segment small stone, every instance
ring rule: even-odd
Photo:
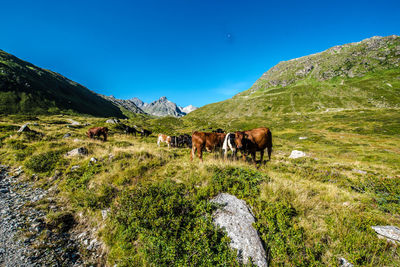
[[[290,155],[289,158],[295,159],[299,158],[304,157],[307,155],[304,152],[296,150],[293,150]]]
[[[80,165],[75,165],[71,167],[71,171],[74,171],[80,168]]]
[[[354,267],[352,266],[354,265],[349,262],[344,258],[339,258],[339,267]]]
[[[98,161],[95,157],[92,157],[90,160],[90,162],[95,163]]]
[[[304,140],[308,139],[308,137],[299,137],[299,140]]]
[[[101,210],[101,214],[104,221],[108,216],[108,214],[110,210],[108,209],[104,209],[106,210]]]
[[[70,133],[66,133],[63,137],[63,138],[67,138],[71,137],[71,134]]]
[[[68,121],[72,124],[70,125],[76,126],[80,125],[80,123],[72,119],[68,119]]]
[[[105,121],[107,122],[105,123],[116,124],[120,123],[121,122],[117,119],[109,119]]]
[[[367,172],[365,171],[360,170],[356,169],[351,170],[353,171],[360,174],[367,174]]]

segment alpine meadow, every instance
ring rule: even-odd
[[[12,233],[18,248],[0,251],[0,266],[15,264],[11,254],[24,259],[27,266],[151,266],[400,266],[400,36],[392,35],[385,37],[372,37],[358,42],[335,46],[319,53],[281,62],[267,71],[248,89],[226,100],[206,105],[187,114],[156,116],[148,113],[131,101],[124,101],[98,94],[59,74],[36,66],[0,50],[0,182],[1,213],[0,249],[14,241],[5,241],[5,232]],[[272,134],[272,155],[254,163],[246,153],[246,146],[237,149],[237,158],[229,149],[224,156],[217,144],[211,152],[204,148],[202,162],[196,155],[190,160],[193,132],[218,132],[222,135],[254,129],[267,126]],[[265,265],[246,253],[255,249],[252,242],[239,249],[233,233],[226,227],[218,226],[216,217],[225,206],[214,202],[225,192],[244,202],[254,220],[250,225],[259,240]],[[87,133],[89,128],[106,127],[105,136]],[[386,236],[377,230],[381,226],[390,226],[392,236]],[[190,145],[180,144],[178,136],[190,135]],[[159,133],[171,138],[160,141]],[[176,104],[168,101],[168,105],[177,110]]]

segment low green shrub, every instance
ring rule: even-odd
[[[55,169],[57,164],[61,157],[61,151],[51,151],[43,153],[36,155],[35,155],[28,159],[25,163],[25,167],[33,171],[33,172],[44,173],[48,173],[54,170]]]
[[[213,266],[231,266],[238,265],[235,252],[229,249],[229,239],[224,235],[223,231],[214,227],[211,216],[212,205],[205,201],[196,201],[195,195],[189,191],[185,185],[166,180],[159,183],[145,184],[139,184],[133,189],[124,191],[118,200],[117,204],[112,209],[112,220],[106,232],[106,241],[112,247],[108,258],[112,261],[118,260],[118,266],[154,265],[159,266],[194,266],[198,265]]]

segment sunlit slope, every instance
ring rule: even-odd
[[[400,37],[396,36],[374,37],[361,42],[337,46],[320,53],[280,63],[262,75],[249,90],[240,93],[228,100],[204,106],[188,115],[186,119],[209,119],[213,120],[235,118],[240,118],[244,116],[259,117],[267,117],[275,114],[330,111],[334,109],[381,108],[400,108]]]
[[[1,50],[0,51],[0,114],[58,114],[64,112],[86,114],[103,117],[125,117],[119,107],[83,86],[57,73],[33,65]]]

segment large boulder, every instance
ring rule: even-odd
[[[267,266],[266,253],[257,232],[252,225],[255,221],[254,217],[251,212],[251,209],[247,206],[245,201],[239,199],[232,195],[225,193],[221,193],[211,200],[211,202],[222,205],[213,215],[215,225],[225,229],[231,240],[230,246],[237,250],[238,257],[243,259],[244,264],[248,264],[248,258],[250,257],[255,265],[260,266]]]

